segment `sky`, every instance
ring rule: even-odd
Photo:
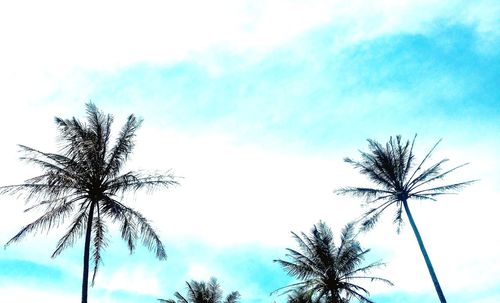
[[[446,196],[435,202],[411,201],[412,211],[449,302],[500,302],[500,246],[498,242],[500,117],[500,1],[386,1],[218,0],[207,2],[189,1],[87,1],[83,2],[51,1],[0,2],[0,85],[2,144],[0,150],[0,185],[15,184],[37,174],[37,169],[19,161],[18,143],[48,151],[58,151],[54,116],[85,118],[85,103],[90,101],[115,117],[114,130],[118,130],[131,112],[144,119],[128,168],[169,171],[180,177],[180,185],[157,193],[132,195],[125,201],[150,219],[165,245],[169,259],[160,262],[146,249],[140,248],[130,256],[115,227],[110,226],[111,237],[94,287],[90,289],[90,302],[156,302],[156,298],[172,298],[175,291],[185,293],[185,281],[218,278],[226,294],[238,289],[244,302],[286,302],[286,296],[269,295],[274,290],[294,281],[273,260],[285,257],[286,247],[296,247],[290,232],[306,232],[321,219],[338,235],[343,226],[364,212],[359,199],[335,195],[334,191],[342,186],[370,184],[342,159],[359,157],[359,150],[367,150],[367,138],[384,142],[398,133],[409,140],[418,133],[415,151],[421,158],[438,139],[443,139],[431,160],[450,159],[448,166],[471,163],[450,176],[449,182],[481,179],[458,194]],[[0,302],[80,302],[83,240],[54,259],[49,258],[66,225],[53,231],[26,237],[23,241],[0,250]],[[367,285],[374,302],[437,302],[437,297],[410,226],[406,225],[398,235],[389,214],[371,231],[358,237],[364,247],[371,249],[367,262],[381,260],[388,264],[375,274],[391,280],[395,286],[373,283]],[[24,213],[24,201],[15,196],[0,196],[0,243],[6,243],[17,231],[36,217],[38,213]]]

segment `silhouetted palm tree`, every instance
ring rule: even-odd
[[[162,242],[146,218],[141,213],[121,203],[124,194],[142,189],[152,190],[178,183],[171,174],[149,173],[134,171],[122,172],[125,163],[133,149],[135,133],[142,123],[134,115],[130,115],[117,137],[114,145],[110,146],[111,127],[113,120],[112,115],[106,115],[99,111],[93,103],[86,105],[87,114],[87,122],[80,122],[77,118],[67,119],[55,118],[61,144],[60,153],[49,153],[21,145],[20,147],[24,155],[21,159],[40,167],[43,173],[26,181],[22,184],[0,187],[0,193],[21,193],[26,195],[26,200],[36,202],[28,210],[43,208],[45,213],[33,222],[27,225],[17,234],[7,242],[5,246],[22,239],[28,233],[48,230],[60,225],[72,215],[72,221],[66,233],[58,242],[52,257],[56,257],[66,248],[74,244],[79,237],[85,236],[83,265],[82,294],[82,302],[87,303],[89,264],[91,260],[93,264],[92,285],[101,259],[101,254],[107,243],[107,221],[120,223],[121,237],[127,242],[130,253],[134,251],[138,239],[161,260],[167,258]]]
[[[441,185],[434,187],[430,186],[434,182],[441,180],[450,173],[467,164],[460,165],[443,171],[442,165],[449,160],[445,159],[424,168],[425,163],[441,140],[437,142],[420,162],[415,167],[415,158],[413,151],[416,135],[410,145],[410,140],[403,143],[400,136],[390,137],[389,142],[384,146],[373,140],[368,140],[369,146],[369,152],[361,152],[361,161],[356,161],[346,157],[344,161],[352,165],[378,186],[376,188],[356,187],[348,187],[338,190],[338,194],[348,194],[366,198],[365,204],[371,207],[360,219],[363,229],[367,230],[373,227],[381,213],[393,205],[396,209],[394,220],[399,231],[403,222],[402,214],[404,209],[417,240],[437,292],[441,302],[446,302],[445,298],[422,240],[414,221],[408,205],[408,199],[433,200],[437,196],[453,192],[475,181],[470,181]]]
[[[288,295],[287,299],[287,303],[320,303],[320,301],[315,299],[313,296],[313,291],[309,290],[309,291],[301,289],[302,288],[295,288],[289,292]]]
[[[310,293],[313,302],[338,303],[349,302],[350,299],[354,298],[362,302],[373,302],[366,297],[370,293],[365,288],[357,284],[361,280],[380,281],[393,285],[390,281],[382,278],[367,275],[370,270],[383,265],[383,263],[377,262],[364,266],[362,265],[365,255],[370,251],[362,249],[356,238],[353,224],[348,224],[342,229],[340,245],[336,246],[330,229],[324,222],[320,222],[312,228],[310,236],[303,233],[300,236],[292,232],[293,236],[299,245],[299,250],[288,249],[287,260],[275,260],[291,275],[301,281],[286,286],[275,291],[284,290],[283,294],[295,291]]]
[[[186,282],[187,286],[187,297],[183,297],[179,292],[174,293],[178,303],[239,303],[240,293],[236,291],[232,292],[222,301],[223,295],[222,289],[215,278],[211,278],[207,283],[203,281],[199,282],[193,280],[190,282]],[[176,303],[176,301],[172,299],[157,299],[161,302],[170,303]]]

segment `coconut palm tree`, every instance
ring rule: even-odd
[[[299,245],[299,250],[288,249],[287,260],[275,260],[286,270],[289,275],[296,277],[300,281],[281,288],[275,291],[282,291],[282,294],[298,291],[309,294],[313,302],[336,303],[348,302],[353,298],[363,302],[372,302],[367,296],[369,291],[357,283],[364,280],[381,281],[393,285],[389,280],[369,275],[369,271],[384,264],[377,261],[368,265],[361,265],[369,250],[362,249],[356,237],[353,223],[348,224],[342,229],[339,246],[335,245],[331,230],[325,223],[321,222],[313,226],[310,235],[303,233],[299,235],[292,232],[293,237]]]
[[[309,291],[304,290],[300,288],[295,288],[289,292],[288,295],[287,299],[287,303],[320,303],[320,301],[319,300],[315,300],[313,292],[309,290]]]
[[[174,295],[177,299],[177,303],[238,303],[240,296],[239,292],[235,291],[231,292],[223,301],[222,299],[223,297],[222,290],[216,279],[212,277],[207,283],[203,281],[199,282],[193,280],[190,282],[186,282],[187,286],[187,297],[182,296],[179,292],[174,293]],[[176,303],[176,301],[172,299],[157,299],[161,302],[170,303]]]
[[[360,218],[362,229],[367,230],[373,227],[382,213],[391,206],[396,209],[394,220],[398,233],[403,222],[403,209],[407,216],[417,240],[441,303],[446,301],[429,257],[408,205],[409,199],[422,200],[434,200],[438,196],[453,193],[476,180],[433,186],[431,185],[441,180],[452,172],[462,167],[468,163],[444,170],[442,166],[449,159],[444,159],[428,166],[423,167],[441,140],[434,145],[421,161],[417,163],[413,151],[416,135],[410,145],[410,140],[403,142],[400,135],[390,138],[385,146],[374,140],[368,140],[369,152],[361,152],[361,160],[357,161],[350,158],[344,160],[365,175],[377,186],[373,188],[361,187],[345,187],[336,192],[340,194],[348,194],[365,198],[365,204],[371,208]]]
[[[58,227],[71,217],[71,222],[67,231],[58,242],[52,257],[58,256],[64,249],[73,245],[79,237],[84,236],[84,246],[82,292],[82,303],[87,303],[89,263],[93,264],[92,286],[101,260],[102,251],[106,247],[108,235],[107,225],[110,221],[119,223],[121,236],[126,242],[131,253],[135,250],[137,240],[155,253],[159,260],[167,259],[164,247],[155,231],[146,218],[139,212],[125,205],[122,201],[124,194],[144,189],[153,190],[178,184],[175,177],[169,173],[164,174],[133,171],[123,172],[124,165],[134,147],[135,134],[142,121],[131,114],[116,138],[115,144],[111,146],[110,140],[113,117],[102,113],[93,103],[86,104],[87,122],[82,122],[75,118],[69,119],[55,118],[61,144],[59,153],[48,153],[20,144],[21,150],[24,154],[21,159],[40,168],[43,173],[20,184],[0,187],[0,193],[24,194],[27,201],[34,203],[27,210],[43,209],[44,214],[25,227],[6,243],[7,246],[24,238],[28,233],[45,231]]]

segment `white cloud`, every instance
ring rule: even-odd
[[[47,289],[35,289],[31,287],[24,287],[16,285],[14,286],[1,286],[0,299],[4,302],[45,302],[60,303],[77,302],[81,299],[79,295],[72,295],[68,294],[52,289],[48,292]]]
[[[0,93],[0,99],[12,102],[39,102],[49,97],[55,99],[63,95],[66,102],[82,102],[82,98],[90,98],[93,85],[93,73],[97,71],[110,73],[139,64],[163,65],[181,61],[191,61],[204,66],[215,73],[225,66],[224,59],[226,54],[236,54],[239,60],[233,60],[230,64],[243,64],[257,61],[268,52],[292,43],[301,45],[300,39],[304,34],[327,27],[332,29],[331,47],[340,50],[352,44],[386,35],[402,33],[425,34],[436,28],[435,21],[447,24],[463,24],[475,27],[482,38],[477,48],[488,53],[498,39],[498,5],[489,1],[474,2],[416,1],[344,1],[338,0],[312,1],[240,1],[220,0],[203,2],[191,1],[114,1],[86,1],[84,5],[65,1],[31,1],[1,2],[0,7],[0,34],[2,45],[2,53],[0,57],[0,83],[7,83]]]
[[[211,268],[210,268],[205,264],[198,263],[194,262],[189,264],[188,267],[187,273],[185,279],[187,281],[195,280],[198,281],[203,280],[201,281],[206,281],[210,279],[212,277],[218,277],[217,272],[216,272]]]
[[[138,142],[134,161],[139,158],[142,167],[173,168],[176,174],[186,177],[180,180],[182,185],[164,193],[155,195],[153,201],[146,196],[140,196],[140,200],[151,200],[147,203],[141,203],[141,209],[151,217],[157,227],[170,236],[187,236],[199,238],[216,245],[231,245],[254,242],[277,245],[289,242],[289,230],[308,229],[322,217],[318,212],[328,213],[330,218],[337,218],[343,224],[342,217],[349,217],[356,213],[357,205],[353,204],[342,205],[341,209],[337,208],[342,202],[332,193],[342,168],[336,165],[339,161],[312,157],[304,158],[297,154],[265,151],[253,146],[244,146],[231,143],[230,139],[215,135],[196,137],[180,137],[173,132],[145,130]],[[158,144],[158,138],[162,138],[163,144]]]
[[[218,0],[209,2],[189,1],[143,1],[139,4],[131,1],[87,1],[84,5],[62,1],[26,2],[22,1],[2,3],[0,13],[0,32],[3,39],[3,51],[0,62],[18,75],[34,68],[50,77],[53,70],[82,69],[113,69],[140,63],[163,64],[181,60],[213,50],[247,53],[267,51],[285,44],[307,32],[328,25],[339,30],[334,40],[342,43],[374,38],[379,35],[407,32],[420,33],[432,29],[432,21],[449,20],[453,23],[475,24],[480,32],[492,33],[497,23],[493,12],[499,8],[488,1],[471,4],[464,2],[459,4],[433,0],[423,1],[288,1],[277,0],[267,1],[238,1]]]
[[[122,290],[128,292],[159,296],[162,292],[162,288],[157,277],[159,271],[159,267],[153,268],[154,267],[134,266],[128,265],[119,268],[108,277],[105,272],[103,277],[98,279],[102,281],[106,281],[106,283],[97,283],[95,288],[101,288],[110,291]]]

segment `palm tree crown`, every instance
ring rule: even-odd
[[[340,245],[336,246],[330,229],[324,222],[320,222],[312,227],[311,235],[291,233],[299,245],[299,250],[288,249],[287,260],[275,260],[292,276],[296,277],[300,282],[288,285],[276,291],[282,290],[286,293],[294,292],[307,294],[312,302],[337,303],[349,302],[350,299],[354,298],[362,302],[373,302],[367,298],[368,290],[356,283],[361,280],[380,281],[393,285],[390,281],[382,278],[366,275],[370,270],[383,265],[383,263],[377,262],[366,265],[362,265],[365,255],[370,251],[361,248],[354,231],[354,224],[348,224],[342,229]],[[294,300],[295,295],[289,299]],[[301,300],[305,298],[297,298]]]
[[[201,282],[196,281],[186,282],[187,286],[187,297],[182,296],[179,292],[174,293],[178,303],[238,303],[240,296],[239,292],[235,291],[231,292],[223,301],[223,294],[222,290],[220,286],[215,278],[211,278],[208,282],[201,281]],[[170,303],[176,303],[176,301],[172,299],[157,299],[161,302]]]
[[[72,218],[68,230],[58,243],[52,257],[59,255],[64,249],[73,245],[78,238],[85,236],[83,281],[82,282],[82,302],[87,302],[88,268],[90,259],[93,264],[93,284],[98,267],[101,262],[101,254],[107,243],[107,221],[120,223],[121,237],[127,242],[130,253],[134,251],[138,240],[155,253],[157,258],[166,259],[164,247],[158,236],[146,218],[140,213],[122,203],[124,194],[142,189],[152,190],[177,184],[176,180],[171,174],[149,173],[134,171],[123,172],[124,164],[133,150],[135,133],[142,123],[134,115],[130,115],[117,137],[114,146],[110,145],[111,127],[114,117],[101,113],[94,104],[88,102],[87,107],[87,122],[82,122],[75,118],[69,119],[54,118],[59,132],[60,153],[48,153],[22,145],[19,146],[24,154],[21,159],[37,166],[42,170],[42,174],[27,180],[22,184],[0,187],[0,193],[24,193],[27,201],[35,202],[26,210],[44,209],[43,215],[25,227],[7,242],[5,246],[21,240],[27,233],[45,231],[63,224],[68,218]]]
[[[365,204],[371,208],[360,218],[363,231],[373,227],[382,213],[391,206],[395,206],[396,210],[394,221],[399,233],[403,220],[402,214],[404,209],[416,238],[423,256],[440,301],[445,303],[446,300],[423,242],[410,210],[408,203],[408,199],[432,200],[441,195],[452,193],[474,182],[476,180],[431,186],[436,182],[441,180],[452,172],[467,164],[463,164],[444,171],[442,166],[448,159],[441,160],[424,168],[425,164],[440,141],[435,144],[420,162],[416,165],[413,149],[416,137],[411,141],[402,142],[401,136],[396,136],[395,138],[391,137],[385,146],[373,140],[368,140],[369,146],[369,152],[361,152],[361,160],[357,161],[350,158],[345,158],[345,162],[349,163],[370,179],[378,187],[374,188],[360,187],[346,187],[336,191],[340,194],[349,194],[365,198]]]
[[[432,200],[437,196],[454,192],[476,181],[474,180],[442,185],[434,187],[430,186],[434,182],[441,180],[452,172],[468,164],[466,163],[444,171],[442,165],[449,159],[443,159],[425,168],[424,165],[441,140],[436,143],[421,161],[417,165],[413,151],[416,135],[411,143],[407,141],[403,143],[400,136],[390,137],[389,141],[385,146],[374,140],[368,140],[369,146],[369,152],[361,152],[361,160],[357,161],[350,158],[343,159],[369,178],[378,187],[374,188],[360,187],[347,187],[337,190],[337,194],[348,194],[360,197],[366,198],[365,205],[372,206],[362,217],[361,221],[364,231],[372,228],[382,213],[393,204],[396,208],[394,219],[399,231],[403,222],[402,214],[404,206],[403,202],[409,199]]]

